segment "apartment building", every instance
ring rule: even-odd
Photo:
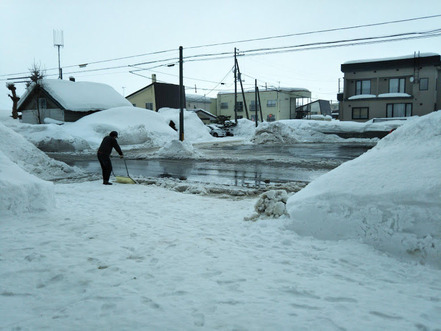
[[[343,93],[339,93],[337,97],[340,103],[340,120],[355,121],[365,121],[375,118],[387,118],[416,116],[421,116],[441,108],[441,55],[432,53],[418,54],[400,57],[345,62],[341,66],[341,70],[344,74]]]
[[[311,92],[303,88],[271,88],[259,92],[258,105],[260,99],[263,120],[267,122],[285,119],[292,119],[296,118],[296,108],[309,102],[311,97]],[[257,108],[258,122],[262,121],[260,113],[260,107],[256,107],[256,99],[254,90],[244,92],[245,99],[240,91],[237,95],[237,118],[247,118],[247,110],[249,119],[255,120],[256,116],[256,110]],[[234,108],[235,94],[230,92],[226,93],[219,93],[217,96],[217,116],[229,116],[233,121],[235,118],[235,112]]]

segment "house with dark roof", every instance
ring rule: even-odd
[[[132,106],[127,100],[109,85],[91,82],[76,82],[73,80],[47,79],[43,79],[30,85],[20,99],[17,106],[18,111],[22,113],[22,123],[40,124],[51,121],[73,122],[85,116],[95,112],[116,107]]]
[[[337,98],[340,103],[340,120],[357,121],[365,121],[375,118],[393,118],[415,116],[421,116],[441,108],[441,58],[439,54],[429,53],[421,54],[417,53],[413,55],[391,58],[351,61],[341,64],[341,70],[344,74],[344,81],[343,92],[338,94]]]
[[[159,82],[156,81],[156,75],[152,75],[152,83],[130,94],[125,98],[134,106],[140,108],[145,108],[150,110],[157,111],[162,108],[173,108],[178,109],[180,108],[179,91],[179,85],[172,84]],[[185,98],[185,92],[184,94],[184,100]],[[184,102],[185,105],[185,99]]]

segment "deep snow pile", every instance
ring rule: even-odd
[[[0,190],[1,194],[0,203],[0,215],[4,216],[9,214],[18,215],[25,213],[30,213],[52,209],[55,200],[53,184],[42,179],[49,179],[62,178],[73,175],[79,175],[82,173],[80,169],[70,167],[61,162],[51,159],[24,138],[7,127],[0,123],[0,141],[2,142],[0,153]]]
[[[37,176],[42,179],[49,180],[71,177],[82,176],[84,171],[76,167],[71,167],[64,163],[55,160],[49,157],[18,133],[0,123],[0,130],[1,152],[3,152],[5,156],[27,172]]]
[[[423,263],[429,263],[441,267],[441,179],[440,175],[441,163],[441,110],[412,121],[401,127],[378,143],[376,147],[359,157],[342,165],[312,182],[306,187],[288,200],[287,208],[292,220],[290,227],[301,235],[311,235],[321,239],[333,240],[346,239],[360,239],[379,249],[403,258],[411,258]]]
[[[101,142],[103,137],[115,130],[119,133],[118,141],[120,145],[137,145],[146,147],[155,146],[160,146],[172,139],[174,135],[175,131],[169,127],[165,119],[157,113],[152,111],[135,107],[118,107],[95,113],[85,117],[73,123],[65,123],[66,131],[72,135],[74,134],[88,141],[91,148],[97,148]]]
[[[344,139],[332,134],[324,134],[335,132],[345,132],[388,131],[401,125],[405,122],[403,121],[388,121],[377,123],[373,123],[369,121],[365,123],[349,122],[343,122],[336,120],[328,121],[306,120],[282,120],[274,122],[264,122],[259,124],[254,133],[253,142],[258,144],[269,143],[281,143],[285,144],[329,142],[356,142],[361,140],[357,138]],[[408,118],[406,122],[415,120],[417,117]],[[378,139],[371,139],[377,142]]]
[[[176,139],[169,142],[164,146],[157,151],[156,154],[157,156],[165,158],[174,158],[178,159],[189,158],[197,158],[201,155],[194,148],[192,144],[186,141],[181,141]]]
[[[3,115],[2,120],[7,126],[12,128],[45,152],[79,152],[97,149],[103,138],[114,130],[119,132],[118,142],[126,150],[132,148],[140,149],[154,147],[161,147],[172,140],[178,138],[178,133],[169,126],[170,120],[174,121],[179,129],[179,109],[163,109],[157,112],[135,107],[128,106],[108,109],[86,116],[75,122],[70,123],[66,122],[62,125],[52,124],[43,124],[39,125],[25,124],[7,117]],[[185,139],[191,142],[203,140],[209,141],[213,140],[206,127],[194,112],[185,111]]]
[[[138,150],[162,147],[169,142],[179,138],[179,133],[170,127],[170,122],[174,123],[176,129],[179,130],[180,109],[162,108],[157,112],[135,107],[129,106],[113,108],[88,115],[73,123],[50,123],[38,125],[25,124],[5,116],[6,110],[0,117],[6,126],[10,127],[45,152],[95,152],[103,137],[114,130],[119,132],[119,144],[126,150]],[[191,111],[184,111],[184,142],[197,143],[227,142],[231,140],[239,140],[243,143],[253,142],[257,144],[268,143],[274,143],[293,144],[301,142],[313,143],[318,142],[368,142],[368,139],[344,139],[332,134],[324,134],[323,132],[343,131],[360,132],[372,130],[389,131],[391,127],[402,125],[404,121],[398,121],[378,123],[356,123],[352,122],[305,120],[287,120],[259,123],[256,129],[255,122],[245,119],[239,119],[237,125],[233,127],[234,137],[215,138],[210,135],[208,129],[195,113]],[[370,139],[374,143],[379,139]],[[136,155],[141,158],[146,155]]]
[[[1,194],[0,203],[0,216],[4,216],[9,214],[18,215],[25,213],[32,213],[50,209],[54,202],[54,193],[53,184],[42,180],[26,172],[9,159],[1,150],[0,152],[0,190]]]
[[[184,139],[192,142],[209,140],[210,141],[215,140],[215,138],[211,136],[208,129],[200,119],[194,111],[183,111],[184,119]],[[180,109],[165,108],[161,108],[158,112],[161,117],[166,121],[169,125],[172,120],[178,132],[180,128],[179,120],[180,116]],[[177,139],[178,135],[176,132],[175,136]]]

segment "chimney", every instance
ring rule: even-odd
[[[70,81],[75,82],[75,77],[71,76],[69,78]]]
[[[152,79],[152,83],[155,83],[156,81],[156,74],[152,74],[152,78],[150,79]]]

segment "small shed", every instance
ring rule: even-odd
[[[189,109],[187,110],[192,111],[196,113],[203,123],[208,124],[216,121],[218,117],[209,112],[203,109]]]
[[[331,116],[332,114],[330,103],[329,101],[320,99],[315,101],[314,101],[296,108],[296,117],[297,119],[301,119],[310,115],[318,115]]]
[[[131,103],[110,86],[105,84],[92,82],[75,82],[74,80],[42,79],[37,82],[32,83],[20,99],[17,106],[19,112],[22,112],[22,123],[41,124],[51,120],[66,122],[73,122],[85,116],[98,111],[116,107],[131,106]]]

